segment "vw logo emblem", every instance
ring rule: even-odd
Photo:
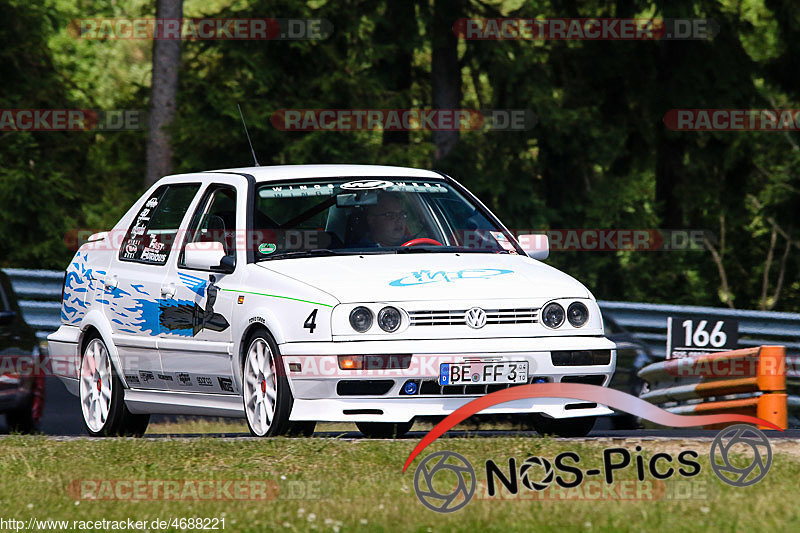
[[[468,326],[474,329],[479,329],[483,327],[486,323],[487,319],[486,312],[480,308],[476,307],[468,310],[465,314],[465,321]]]

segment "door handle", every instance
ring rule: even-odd
[[[176,286],[173,282],[168,284],[161,287],[161,297],[168,299],[174,297],[176,290]]]
[[[119,280],[117,275],[106,276],[104,283],[105,289],[108,291],[112,291],[117,288],[118,284],[119,284]]]

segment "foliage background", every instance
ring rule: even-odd
[[[714,234],[713,251],[665,252],[562,252],[551,255],[550,263],[574,275],[604,299],[792,310],[800,308],[800,256],[793,226],[800,203],[796,170],[800,152],[797,133],[677,133],[664,127],[663,114],[672,108],[800,108],[800,3],[793,0],[337,0],[185,0],[184,16],[235,17],[315,17],[332,21],[335,33],[325,41],[184,41],[176,119],[172,127],[175,173],[251,164],[235,105],[243,102],[261,164],[372,163],[436,168],[451,174],[480,196],[510,228],[706,229]],[[431,132],[411,132],[403,142],[388,142],[380,132],[282,133],[271,126],[269,116],[281,108],[377,108],[432,107],[432,27],[435,7],[459,17],[691,17],[715,19],[720,34],[708,41],[459,41],[461,107],[531,109],[539,119],[535,127],[523,132],[470,132],[462,134],[454,150],[437,160]],[[72,255],[64,239],[71,229],[111,227],[143,190],[146,131],[62,133],[0,132],[0,266],[63,269]],[[152,45],[149,41],[76,39],[67,32],[67,23],[79,17],[153,17],[155,3],[142,0],[1,0],[0,45],[0,108],[57,108],[148,109]],[[397,8],[414,15],[397,18]]]

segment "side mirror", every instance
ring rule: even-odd
[[[211,242],[197,242],[187,244],[184,250],[184,262],[187,268],[218,271],[227,272],[232,265],[232,261],[224,261],[227,257],[222,243],[213,241]]]
[[[533,259],[542,260],[546,259],[549,255],[549,240],[547,235],[543,234],[526,234],[518,236],[518,241],[525,252]]]

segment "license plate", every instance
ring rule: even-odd
[[[492,384],[516,384],[528,382],[528,362],[524,361],[516,362],[503,361],[505,362],[479,363],[446,363],[440,364],[440,370],[439,385]]]

